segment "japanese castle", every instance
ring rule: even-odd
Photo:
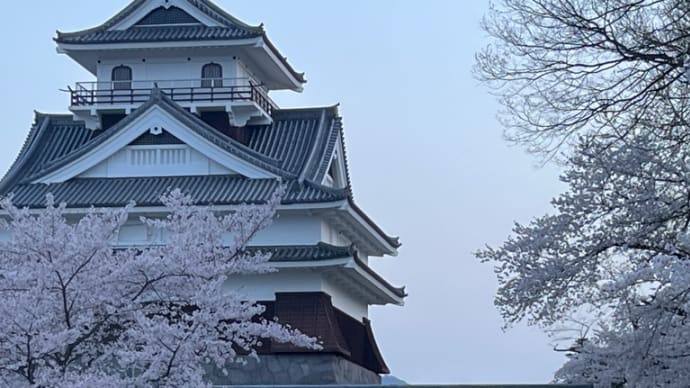
[[[0,195],[13,194],[16,206],[38,208],[44,205],[46,194],[52,193],[57,201],[66,203],[76,215],[91,207],[120,207],[135,200],[138,214],[164,214],[159,197],[175,187],[191,195],[197,203],[212,205],[217,211],[229,211],[240,203],[265,203],[281,184],[287,187],[275,223],[252,241],[253,246],[272,250],[276,273],[233,278],[227,286],[267,305],[267,314],[322,340],[322,351],[306,350],[281,344],[265,344],[260,350],[260,361],[234,368],[229,375],[212,376],[214,384],[379,384],[381,374],[390,373],[376,344],[368,314],[369,305],[403,305],[405,290],[392,285],[370,268],[369,259],[396,255],[400,242],[387,234],[354,203],[341,121],[337,106],[282,109],[270,97],[272,90],[302,91],[305,81],[271,42],[262,26],[248,26],[208,0],[136,0],[100,26],[76,32],[57,32],[57,49],[93,74],[95,80],[77,83],[70,88],[69,114],[38,114],[18,157],[0,183]],[[160,239],[134,217],[120,230],[118,245],[127,246],[156,243]]]

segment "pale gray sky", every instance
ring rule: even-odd
[[[307,0],[215,0],[219,5],[250,24],[264,23],[271,38],[296,69],[306,72],[308,83],[303,94],[281,94],[273,97],[284,107],[340,104],[344,119],[351,172],[357,202],[390,234],[400,235],[404,244],[397,258],[373,259],[373,266],[396,285],[407,285],[409,294],[406,307],[373,307],[371,316],[378,342],[393,374],[412,383],[547,383],[564,359],[552,351],[549,339],[537,330],[521,326],[505,332],[493,304],[496,282],[490,265],[480,264],[471,253],[488,243],[495,245],[507,237],[514,220],[524,222],[549,210],[549,200],[561,190],[556,167],[534,169],[535,159],[504,142],[495,115],[498,105],[470,74],[475,52],[487,42],[478,24],[488,5],[487,1],[431,0],[418,1],[370,0],[327,1]],[[0,170],[6,170],[15,158],[31,124],[34,109],[45,112],[67,112],[68,95],[57,90],[92,77],[68,58],[55,53],[54,30],[69,31],[98,25],[126,5],[129,0],[28,0],[5,6],[0,32],[5,54],[0,80],[3,86],[3,141],[0,145]]]

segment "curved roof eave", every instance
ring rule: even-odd
[[[307,83],[304,72],[300,72],[296,71],[288,61],[286,57],[283,56],[277,48],[271,41],[268,37],[267,33],[262,29],[262,37],[266,45],[278,59],[281,63],[290,73],[295,79],[298,83],[303,84]]]
[[[389,235],[384,232],[382,228],[375,223],[362,209],[358,207],[351,196],[349,196],[347,201],[351,208],[356,214],[362,218],[365,223],[369,226],[392,247],[396,250],[402,246],[399,237],[394,237]]]
[[[41,133],[43,132],[50,122],[50,116],[35,111],[35,123],[31,128],[26,138],[20,151],[8,170],[0,182],[0,192],[2,192],[16,180],[17,175],[22,169],[33,152]]]

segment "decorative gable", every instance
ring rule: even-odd
[[[150,131],[140,137],[99,164],[80,175],[81,178],[112,178],[135,177],[173,176],[224,175],[241,175],[236,172],[222,165],[207,157],[197,150],[189,146],[166,131],[161,130],[154,133]]]
[[[178,25],[183,24],[187,25],[192,24],[201,24],[198,20],[180,8],[172,6],[168,8],[162,7],[156,8],[135,24],[135,26],[144,26],[142,27],[150,26],[173,25]]]
[[[253,179],[273,178],[277,176],[230,152],[189,127],[160,106],[155,104],[146,109],[135,113],[136,115],[104,141],[91,149],[79,158],[35,180],[34,183],[58,183],[79,177],[110,177],[184,176],[203,175],[241,175]],[[161,141],[155,141],[158,136]]]
[[[220,22],[187,0],[141,0],[139,4],[129,9],[130,12],[119,20],[108,29],[113,30],[126,30],[134,26],[154,26],[182,24],[201,24],[210,27],[219,27],[223,25]]]
[[[344,149],[341,138],[339,137],[335,145],[333,153],[326,175],[324,176],[322,184],[335,188],[345,188],[348,186],[347,167],[345,157]]]

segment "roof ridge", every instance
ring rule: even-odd
[[[208,16],[226,26],[226,27],[233,27],[243,29],[253,33],[262,34],[264,33],[263,25],[256,26],[252,26],[244,22],[228,13],[214,3],[208,0],[185,0],[190,4]],[[64,38],[68,38],[107,30],[124,19],[151,0],[134,0],[113,16],[101,24],[93,27],[82,30],[66,32],[56,31],[57,35],[54,40],[58,41]]]
[[[314,167],[315,169],[312,179],[316,181],[322,181],[326,175],[329,167],[333,160],[333,156],[336,151],[337,143],[340,137],[338,125],[338,115],[332,119],[327,138],[323,148],[323,153],[320,162]]]
[[[345,135],[345,131],[342,117],[338,116],[338,126],[343,154],[343,158],[345,169],[346,183],[350,198],[354,200],[354,193],[351,178],[348,158],[347,155],[347,148]]]
[[[187,1],[201,10],[204,11],[204,10],[196,4],[199,3],[204,6],[210,8],[210,9],[224,18],[227,19],[233,24],[239,27],[255,31],[256,32],[264,32],[263,23],[257,26],[253,26],[246,23],[232,15],[220,7],[210,0],[187,0]]]
[[[324,129],[326,121],[326,112],[322,110],[319,122],[316,138],[314,142],[314,146],[312,147],[309,155],[305,162],[304,166],[302,170],[299,175],[298,179],[300,183],[304,182],[307,178],[307,175],[316,156],[317,148],[320,143],[323,136]]]

